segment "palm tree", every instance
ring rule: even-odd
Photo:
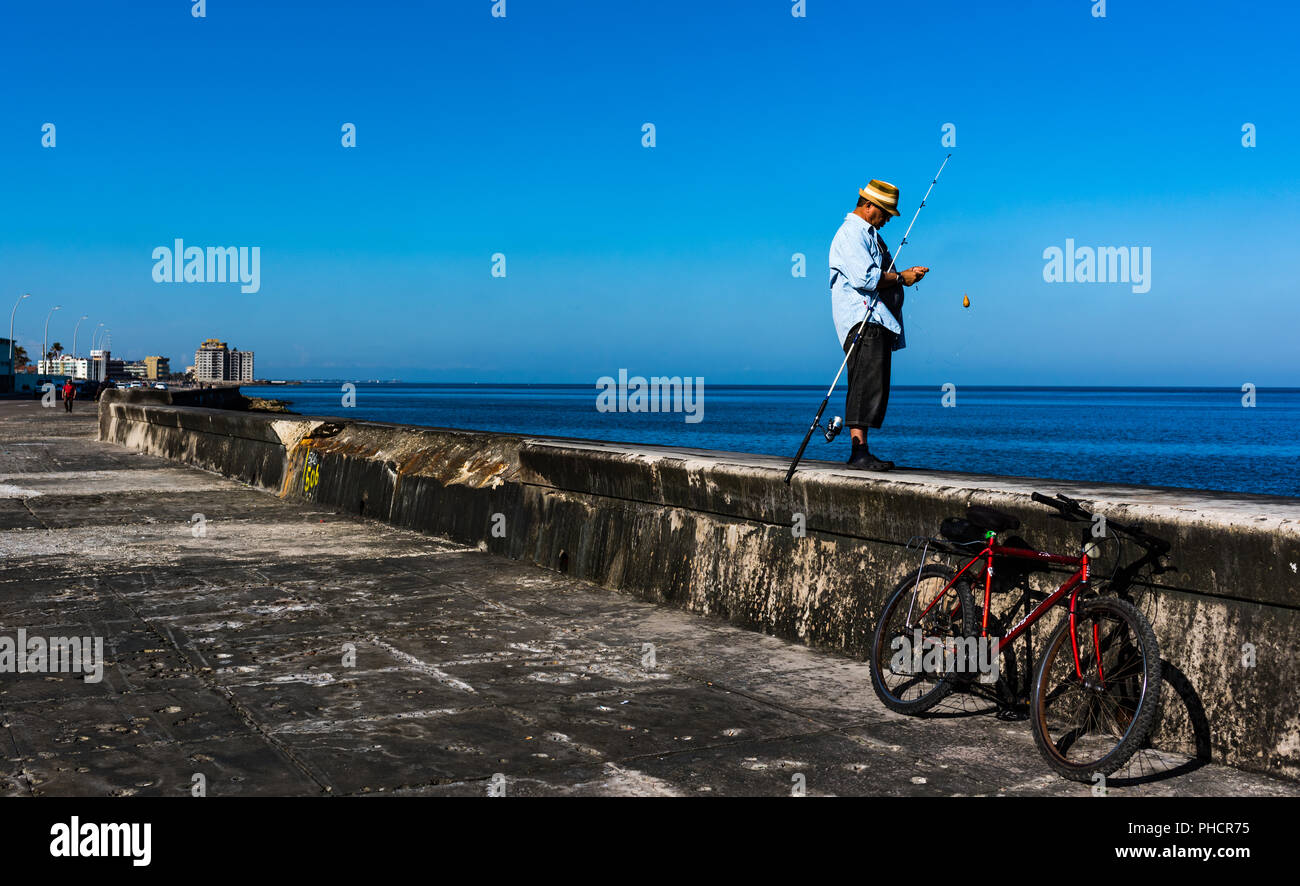
[[[14,371],[18,370],[30,364],[30,361],[24,346],[14,345]]]
[[[49,355],[47,355],[48,359],[56,359],[60,356],[64,349],[60,342],[54,342],[51,347]]]

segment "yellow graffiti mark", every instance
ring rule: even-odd
[[[320,472],[319,467],[319,463],[314,453],[310,453],[303,470],[303,487],[304,493],[310,493],[318,485]]]

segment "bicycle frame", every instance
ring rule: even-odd
[[[954,575],[920,615],[923,619],[930,610],[977,561],[985,560],[985,580],[983,609],[981,625],[981,637],[986,637],[994,572],[993,557],[1009,557],[1075,567],[1075,572],[1053,592],[1044,599],[1002,637],[997,650],[999,654],[1031,625],[1066,594],[1070,593],[1069,612],[1072,648],[1077,677],[1083,679],[1075,627],[1076,602],[1080,591],[1089,586],[1089,557],[1085,549],[1079,556],[1059,555],[1037,550],[997,545],[995,534],[989,533],[985,547]],[[1095,645],[1096,650],[1100,656],[1100,647]]]

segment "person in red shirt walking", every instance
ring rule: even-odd
[[[76,395],[76,389],[71,379],[68,379],[62,389],[62,394],[66,412],[71,413]]]

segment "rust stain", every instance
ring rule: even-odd
[[[444,485],[457,484],[480,486],[487,485],[493,479],[510,469],[510,463],[478,452],[465,454],[434,448],[424,448],[398,460],[398,477],[415,476],[426,476],[437,480]]]
[[[300,475],[299,466],[306,460],[302,455],[303,450],[311,449],[311,438],[307,437],[298,441],[287,453],[288,469],[286,470],[279,497],[284,498],[289,496],[294,479]]]
[[[314,439],[311,444],[311,448],[322,453],[328,453],[365,458],[372,458],[378,454],[379,450],[377,446],[360,443],[346,443],[340,441],[336,438]]]
[[[290,467],[281,494],[289,495],[291,484],[300,477],[307,453],[314,452],[361,460],[381,460],[396,467],[397,483],[408,477],[428,477],[444,485],[461,485],[473,487],[489,486],[517,467],[500,452],[483,451],[467,441],[456,441],[443,445],[412,446],[409,438],[386,441],[360,442],[346,434],[316,438],[306,436],[290,451]]]

